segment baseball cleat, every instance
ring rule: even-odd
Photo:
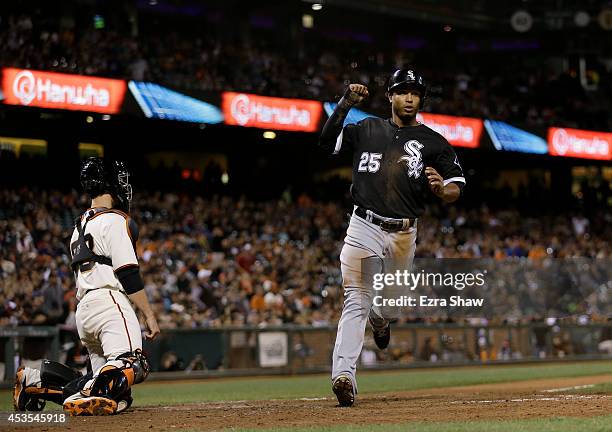
[[[117,409],[117,404],[114,400],[103,397],[91,396],[93,397],[85,397],[73,399],[69,398],[64,402],[63,407],[64,411],[68,413],[71,416],[95,416],[112,415],[116,413]]]
[[[28,375],[30,369],[22,366],[16,371],[13,398],[13,406],[15,411],[41,411],[45,408],[46,401],[32,396],[26,391]],[[30,390],[38,390],[34,387],[31,387]]]
[[[374,340],[378,348],[382,350],[386,349],[388,347],[390,340],[390,324],[388,321],[385,326],[381,328],[376,328],[373,324],[370,318],[370,324],[372,327],[373,332]]]
[[[338,400],[340,407],[349,407],[353,406],[354,402],[354,393],[353,386],[351,380],[347,375],[341,375],[335,379],[332,386],[332,389]]]

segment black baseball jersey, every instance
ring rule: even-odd
[[[343,128],[337,137],[333,149],[334,154],[351,151],[353,163],[353,183],[351,187],[351,193],[355,204],[385,217],[398,218],[417,218],[423,214],[426,202],[432,194],[424,170],[429,166],[435,168],[444,180],[444,185],[455,181],[461,189],[465,183],[464,175],[455,151],[443,136],[422,124],[416,126],[400,127],[393,123],[391,119],[367,118],[355,124],[350,124]],[[331,145],[325,146],[322,134],[322,145],[331,149]]]

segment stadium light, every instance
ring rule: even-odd
[[[305,28],[309,28],[307,29],[313,28],[314,23],[313,16],[309,14],[304,14],[302,17],[302,26]]]

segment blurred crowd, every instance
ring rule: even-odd
[[[192,194],[152,192],[135,196],[131,214],[141,229],[137,248],[146,291],[154,307],[162,328],[187,328],[254,325],[265,326],[287,323],[321,326],[337,323],[342,305],[342,281],[338,259],[348,219],[343,206],[333,202],[315,201],[306,195],[258,203],[244,198],[217,197],[205,198]],[[527,321],[552,315],[562,317],[595,316],[609,313],[609,265],[612,221],[609,214],[560,214],[529,217],[514,210],[493,211],[484,205],[470,210],[432,206],[429,213],[419,220],[417,258],[487,258],[499,272],[492,280],[485,295],[491,307],[477,313],[479,322]],[[33,190],[25,188],[0,190],[0,325],[38,325],[63,324],[73,328],[76,305],[74,279],[70,270],[68,244],[74,220],[90,203],[77,191]],[[440,309],[437,313],[403,317],[406,320],[431,322],[471,318],[465,312]],[[568,268],[569,258],[589,258],[585,267]],[[554,257],[553,263],[538,269],[517,264],[538,262]]]
[[[349,82],[359,82],[369,86],[371,97],[362,107],[381,115],[387,114],[389,109],[385,94],[386,79],[395,68],[410,64],[417,67],[431,84],[426,111],[452,115],[493,118],[538,127],[554,125],[592,129],[609,128],[609,97],[612,91],[612,72],[603,65],[592,73],[593,83],[600,89],[596,92],[585,92],[575,69],[565,69],[562,73],[544,53],[533,54],[541,60],[530,65],[506,51],[477,53],[449,51],[446,56],[439,56],[436,48],[417,50],[340,38],[330,44],[330,35],[304,31],[289,50],[275,31],[260,30],[249,37],[225,37],[211,26],[196,30],[187,25],[167,25],[147,31],[145,26],[137,33],[128,30],[94,29],[90,23],[71,19],[53,20],[46,16],[11,15],[0,21],[0,65],[150,81],[186,90],[208,91],[235,90],[274,96],[337,100]]]

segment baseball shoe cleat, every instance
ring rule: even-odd
[[[374,326],[371,319],[369,319],[373,332],[374,340],[378,348],[382,350],[386,349],[388,347],[390,340],[390,324],[388,321],[385,326],[381,328],[378,328]]]
[[[27,390],[28,386],[27,383],[31,368],[20,366],[15,376],[15,381],[13,395],[13,406],[15,411],[42,411],[46,405],[46,401],[32,396]],[[38,390],[36,386],[31,386],[29,390]]]
[[[353,406],[354,402],[354,392],[353,385],[350,378],[345,375],[340,375],[333,381],[332,389],[338,400],[340,407],[349,407]]]
[[[73,397],[68,398],[63,405],[63,410],[71,416],[97,416],[112,415],[116,413],[118,405],[114,400],[103,397],[94,396],[88,397]]]

